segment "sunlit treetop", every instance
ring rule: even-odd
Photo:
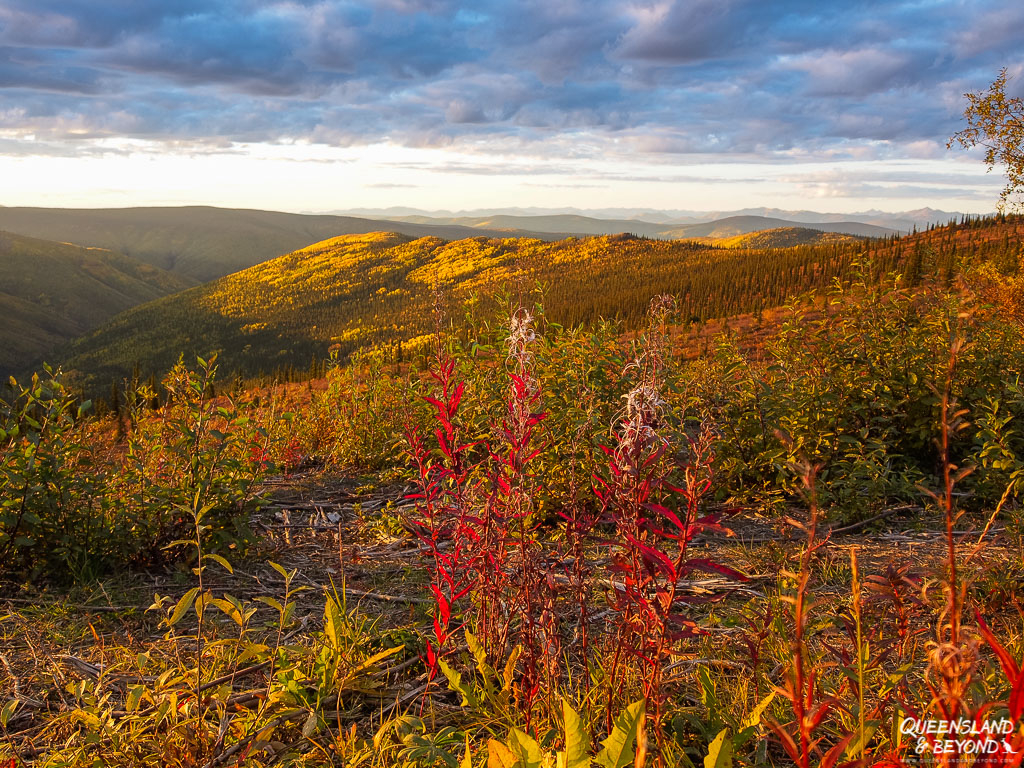
[[[1024,209],[1024,121],[1024,102],[1021,98],[1007,97],[1006,90],[1008,75],[1004,67],[986,92],[965,93],[968,103],[964,115],[969,127],[957,132],[951,139],[948,145],[958,144],[966,148],[978,146],[985,148],[985,161],[991,170],[998,165],[1004,166],[1007,177],[1007,184],[1000,196],[999,209]]]

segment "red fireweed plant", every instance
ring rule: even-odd
[[[610,481],[599,480],[596,491],[604,509],[615,522],[618,541],[613,557],[614,584],[610,602],[618,620],[616,645],[609,673],[609,684],[613,692],[624,656],[631,656],[641,662],[643,693],[656,724],[656,737],[661,744],[660,724],[664,699],[661,687],[663,664],[676,642],[702,634],[699,627],[678,610],[679,604],[708,600],[683,593],[684,580],[696,571],[715,573],[739,581],[747,579],[742,573],[710,559],[690,557],[689,545],[698,534],[712,530],[728,533],[714,514],[701,514],[702,500],[711,488],[714,432],[705,424],[696,437],[689,437],[689,460],[682,470],[683,482],[678,486],[669,484],[662,472],[667,443],[649,435],[639,454],[631,456],[628,439],[616,449],[608,449]],[[667,495],[678,501],[678,509],[669,508]],[[615,694],[609,694],[609,711]]]
[[[776,615],[771,603],[759,609],[752,609],[751,615],[744,615],[745,631],[738,636],[738,646],[747,658],[742,662],[749,671],[750,676],[754,683],[754,695],[757,700],[761,699],[761,686],[764,675],[762,669],[765,659],[765,646],[773,632],[773,622]]]
[[[435,384],[435,395],[423,398],[434,409],[436,452],[430,450],[416,426],[408,422],[404,430],[408,455],[415,466],[417,491],[408,497],[416,502],[414,519],[410,525],[430,555],[431,575],[430,590],[435,602],[432,626],[433,638],[427,641],[424,657],[428,673],[427,691],[437,674],[452,637],[460,627],[458,602],[467,596],[474,585],[472,563],[477,549],[479,520],[472,516],[469,495],[469,478],[472,467],[470,454],[475,444],[463,442],[457,420],[458,411],[466,386],[456,375],[456,362],[447,351],[438,333],[434,364],[429,373]]]
[[[888,562],[883,573],[866,576],[863,586],[866,592],[864,603],[872,612],[872,617],[882,632],[888,630],[891,635],[884,642],[892,643],[897,656],[901,658],[916,655],[910,651],[913,643],[916,649],[916,638],[928,631],[926,627],[915,626],[912,620],[917,618],[925,604],[921,598],[922,580],[921,576],[913,572],[909,564]]]

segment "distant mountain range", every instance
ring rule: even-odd
[[[932,224],[945,224],[962,216],[961,212],[946,211],[928,208],[899,212],[872,210],[853,213],[826,213],[804,210],[785,210],[776,208],[760,207],[727,211],[663,210],[640,208],[614,208],[592,209],[560,208],[501,208],[469,210],[456,212],[444,210],[434,211],[400,207],[385,208],[360,208],[335,212],[381,219],[429,221],[479,220],[500,217],[543,217],[567,216],[606,220],[637,221],[676,227],[740,216],[754,216],[782,220],[792,224],[828,224],[840,222],[857,222],[906,233],[916,228],[921,230]]]
[[[806,229],[864,237],[881,237],[897,234],[896,230],[858,222],[847,221],[820,223],[801,227],[799,222],[790,221],[760,216],[743,215],[728,217],[707,222],[690,224],[662,229],[662,236],[674,239],[699,238],[729,238],[751,233],[783,228]]]
[[[836,221],[808,223],[753,215],[737,215],[708,221],[682,220],[651,222],[640,219],[605,219],[574,214],[527,215],[501,215],[469,217],[435,217],[418,214],[394,216],[385,220],[403,224],[456,226],[505,232],[515,236],[522,236],[527,233],[587,235],[606,235],[624,233],[663,239],[675,239],[732,237],[768,229],[787,228],[802,228],[867,237],[883,237],[899,233],[896,229],[855,221]]]

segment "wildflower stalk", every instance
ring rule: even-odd
[[[521,305],[510,312],[507,361],[511,368],[508,374],[509,387],[506,402],[506,416],[501,429],[503,445],[499,452],[491,451],[496,465],[492,479],[495,491],[489,510],[497,515],[497,534],[507,536],[509,523],[515,528],[510,545],[516,551],[514,604],[519,612],[518,636],[524,651],[524,666],[521,695],[527,730],[530,726],[534,702],[540,688],[542,674],[550,679],[557,654],[553,652],[556,642],[550,629],[542,626],[544,618],[551,620],[554,614],[544,611],[542,579],[539,572],[538,553],[531,520],[533,480],[528,465],[541,451],[534,444],[534,431],[547,415],[540,411],[540,391],[534,372],[533,344],[536,340],[533,315]],[[491,575],[500,578],[503,568],[495,568]]]
[[[966,341],[958,336],[952,339],[939,401],[940,431],[937,441],[942,468],[943,484],[940,494],[924,489],[938,504],[944,515],[946,542],[946,557],[945,608],[936,629],[936,641],[930,645],[927,684],[932,696],[932,707],[943,720],[955,720],[967,709],[966,695],[974,675],[978,659],[977,641],[963,632],[962,618],[966,587],[959,578],[954,527],[960,516],[954,501],[954,487],[973,470],[973,466],[958,467],[951,458],[951,441],[967,426],[965,409],[960,409],[952,391],[960,353]],[[940,754],[937,761],[940,766],[956,765],[960,759],[959,744],[954,742],[954,749]]]
[[[689,453],[678,487],[669,481],[669,472],[675,463],[668,460],[669,441],[659,431],[664,425],[665,403],[660,396],[661,379],[667,335],[664,331],[665,318],[674,305],[670,297],[655,297],[650,308],[651,327],[644,341],[644,349],[631,366],[639,373],[640,382],[625,396],[626,403],[612,446],[601,446],[608,459],[608,479],[596,478],[595,492],[607,517],[615,524],[617,538],[612,570],[620,579],[610,598],[617,617],[616,644],[608,675],[610,692],[605,717],[610,729],[616,688],[625,656],[640,662],[646,710],[652,713],[659,753],[664,753],[661,721],[663,702],[662,663],[676,642],[702,634],[696,623],[680,614],[676,605],[689,599],[680,592],[680,581],[695,571],[707,571],[738,580],[746,578],[741,573],[714,561],[690,556],[689,546],[695,535],[708,530],[727,532],[713,515],[700,515],[701,502],[712,486],[714,433],[708,424],[703,424],[695,436],[687,436]],[[669,506],[673,498],[679,501],[676,509]]]
[[[784,575],[797,581],[795,594],[782,596],[782,600],[792,605],[793,635],[790,645],[792,662],[787,673],[787,681],[776,690],[789,701],[794,720],[788,726],[769,719],[768,724],[775,734],[788,756],[798,768],[832,768],[856,733],[849,733],[823,754],[819,746],[822,737],[815,735],[825,718],[838,702],[834,696],[819,698],[820,693],[815,669],[809,658],[808,625],[814,602],[810,597],[810,585],[813,561],[817,551],[827,543],[828,537],[818,539],[820,516],[815,479],[820,468],[804,461],[799,465],[800,477],[809,506],[809,518],[806,524],[794,519],[788,520],[792,525],[805,533],[806,540],[800,559],[799,573],[783,572]]]
[[[865,680],[865,651],[862,630],[863,626],[862,617],[861,585],[859,573],[856,548],[851,547],[850,552],[852,579],[852,603],[855,626],[855,632],[858,691],[858,757],[863,760],[866,744],[865,704],[864,700]]]

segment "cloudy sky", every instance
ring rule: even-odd
[[[397,205],[456,209],[499,206],[648,207],[678,209],[725,209],[759,205],[837,211],[931,207],[980,212],[992,209],[1003,182],[998,170],[988,175],[978,155],[946,150],[946,139],[961,126],[964,92],[984,89],[1005,65],[1015,93],[1024,87],[1024,4],[1019,0],[541,0],[457,2],[446,0],[0,0],[0,205],[92,206],[201,203],[304,211]]]

